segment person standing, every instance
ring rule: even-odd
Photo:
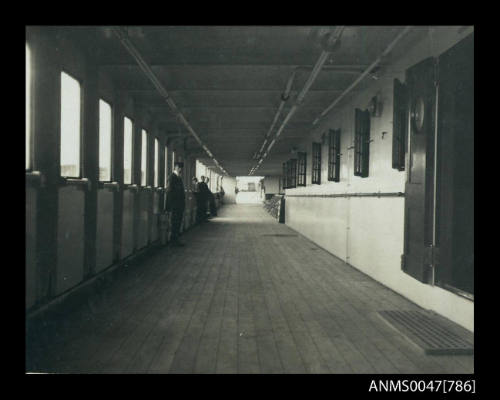
[[[202,222],[202,203],[201,198],[202,200],[202,194],[200,191],[200,183],[199,183],[197,178],[193,177],[192,181],[193,187],[193,193],[195,197],[196,201],[196,207],[197,205],[196,212],[196,223],[198,223]]]
[[[185,194],[183,182],[181,176],[183,166],[183,162],[176,162],[174,165],[174,170],[170,177],[168,190],[166,196],[166,211],[172,213],[172,228],[171,241],[173,246],[184,246],[185,244],[179,240],[180,231],[185,205]]]
[[[208,193],[208,202],[209,212],[211,217],[216,216],[217,216],[217,212],[216,208],[215,199],[213,192],[210,189],[208,185],[209,181],[209,179],[207,176],[206,181]]]
[[[205,182],[205,176],[201,176],[201,182],[198,183],[199,199],[200,199],[199,208],[199,214],[200,222],[207,221],[207,210],[209,191],[207,184]]]

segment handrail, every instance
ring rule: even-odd
[[[26,176],[26,181],[27,183],[39,185],[41,187],[45,186],[44,185],[44,179],[43,174],[39,171],[26,171],[25,178]]]
[[[118,182],[111,181],[113,182],[101,182],[100,185],[102,184],[101,188],[102,187],[108,189],[109,189],[113,190],[118,191],[120,186]]]
[[[297,195],[291,194],[286,194],[285,197],[315,197],[336,198],[359,197],[404,197],[406,193],[400,192],[374,192],[370,193],[352,193],[330,194],[295,194]]]
[[[76,178],[64,177],[60,177],[60,183],[64,186],[68,185],[81,186],[86,186],[87,190],[91,190],[91,181],[87,178]]]
[[[124,184],[123,187],[125,189],[130,189],[130,190],[138,192],[139,190],[139,188],[137,184]]]

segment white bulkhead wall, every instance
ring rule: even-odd
[[[472,28],[461,30],[457,27],[433,27],[427,36],[412,48],[399,60],[387,67],[386,72],[377,80],[373,80],[372,84],[341,107],[333,109],[328,116],[321,121],[300,147],[298,151],[307,151],[307,165],[306,186],[286,190],[286,194],[323,194],[389,192],[404,192],[405,187],[406,171],[398,171],[392,167],[393,78],[404,81],[405,69],[430,56],[438,56],[472,32]],[[401,271],[401,256],[403,252],[404,220],[404,197],[369,197],[353,198],[286,197],[286,224],[341,259],[424,308],[433,310],[470,330],[474,331],[474,303],[442,288],[422,283]],[[369,176],[365,179],[353,175],[354,151],[347,148],[354,145],[354,108],[366,109],[370,100],[375,95],[379,95],[383,105],[382,116],[371,118],[371,134]],[[328,182],[327,177],[328,150],[326,141],[322,146],[322,168],[321,185],[311,185],[312,157],[312,141],[321,142],[321,135],[329,129],[341,129],[341,153],[340,182]],[[383,137],[381,132],[388,132]]]

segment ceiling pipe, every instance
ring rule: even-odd
[[[281,97],[281,101],[271,126],[265,136],[264,142],[261,147],[254,155],[253,159],[259,159],[262,154],[264,148],[272,131],[280,116],[285,104],[289,98],[294,80],[296,75],[297,71],[302,70],[310,70],[314,67],[310,66],[296,66],[287,82],[285,89]],[[340,73],[359,74],[363,72],[358,69],[339,69],[335,66],[323,66],[322,70],[330,70],[334,73]]]
[[[290,77],[287,82],[285,90],[281,97],[281,101],[278,109],[270,128],[266,134],[264,141],[261,147],[254,158],[259,159],[262,152],[274,127],[277,122],[286,102],[289,98],[290,93],[293,83],[297,70],[297,66],[292,73]]]
[[[206,152],[212,160],[216,161],[212,154],[204,144],[185,118],[183,114],[179,110],[163,86],[149,66],[144,60],[138,51],[128,38],[127,32],[123,28],[117,27],[111,27],[112,31],[118,38],[122,44],[133,57],[147,77],[148,77],[160,94],[165,100],[173,112],[177,117],[185,126],[198,143]],[[225,175],[227,173],[223,167],[218,164]]]
[[[289,98],[294,79],[298,70],[309,70],[314,67],[308,66],[296,66],[287,82],[285,90],[282,95],[280,104],[270,128],[266,134],[262,145],[260,149],[254,154],[254,159],[259,159],[261,156],[264,148],[267,143],[272,131],[280,116],[285,104]],[[334,66],[323,66],[323,70],[331,70],[335,73],[343,73],[360,74],[362,71],[354,69],[339,69]]]
[[[407,34],[410,30],[412,26],[406,26],[388,46],[381,54],[371,65],[367,67],[365,71],[332,103],[313,121],[313,126],[317,124],[321,118],[322,118],[338,104],[342,98],[346,95],[362,80],[369,74],[394,47],[401,38]]]
[[[307,80],[302,89],[299,93],[295,102],[276,133],[274,138],[269,145],[264,156],[260,157],[258,164],[254,167],[250,175],[259,167],[264,159],[269,153],[274,144],[288,122],[300,106],[313,83],[316,79],[323,66],[332,52],[340,42],[340,37],[345,27],[341,26],[335,29],[333,33],[330,32],[326,45],[327,50],[323,50],[312,70]]]

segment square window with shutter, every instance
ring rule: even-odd
[[[361,177],[368,177],[369,173],[369,161],[370,137],[370,114],[368,110],[363,111],[359,109],[355,109],[355,132],[354,155],[354,175]]]
[[[306,186],[306,159],[307,153],[305,152],[299,152],[298,155],[298,179],[297,186]]]
[[[312,184],[320,184],[321,182],[321,143],[313,143],[312,146]]]
[[[287,168],[288,164],[289,163],[285,162],[282,167],[283,167],[282,177],[283,189],[284,189],[288,188],[287,183],[288,185],[287,178],[287,173],[288,175]]]
[[[287,163],[287,188],[295,188],[297,185],[297,159],[289,159]]]
[[[408,105],[407,88],[405,84],[400,82],[398,79],[394,79],[393,106],[393,131],[392,154],[392,168],[402,171],[405,171],[405,159],[407,139],[407,117]]]
[[[328,181],[340,182],[340,135],[340,129],[336,130],[329,130],[328,166]]]

